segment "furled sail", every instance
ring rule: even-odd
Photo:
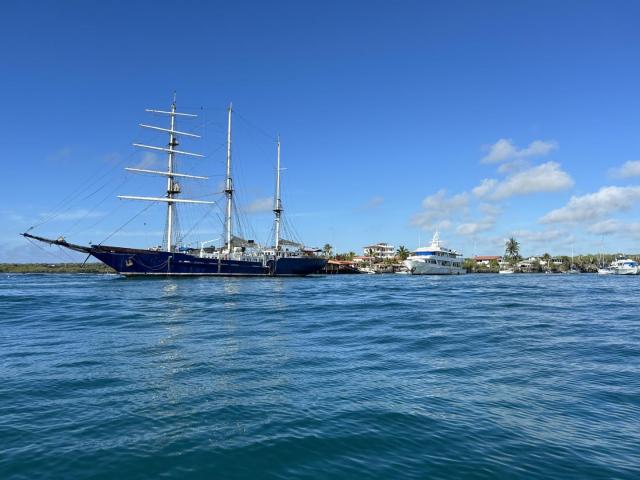
[[[253,248],[258,246],[254,240],[249,240],[236,236],[232,236],[231,243],[232,246],[237,247]]]
[[[280,239],[280,245],[283,246],[289,246],[297,248],[302,248],[303,246],[302,244],[289,240],[284,239]]]

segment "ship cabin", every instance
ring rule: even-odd
[[[413,258],[418,257],[426,263],[437,265],[457,267],[461,268],[463,265],[462,261],[458,260],[462,255],[455,251],[437,246],[433,246],[429,247],[422,247],[415,250],[411,255]]]

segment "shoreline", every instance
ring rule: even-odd
[[[91,274],[108,274],[117,273],[115,270],[101,263],[95,262],[81,264],[83,263],[6,263],[0,264],[0,273],[7,273],[18,274],[22,273],[33,274],[47,274],[51,273],[60,274],[76,274],[80,273]]]

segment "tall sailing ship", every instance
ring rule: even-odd
[[[207,180],[207,177],[175,172],[176,156],[204,157],[203,155],[178,149],[180,137],[201,138],[195,134],[177,130],[177,119],[181,117],[197,117],[197,115],[177,111],[175,97],[169,111],[146,108],[146,112],[168,116],[169,128],[144,124],[140,127],[168,134],[169,140],[166,147],[135,143],[135,147],[167,153],[168,163],[166,171],[127,167],[127,171],[166,177],[167,185],[165,197],[119,195],[120,199],[137,201],[164,202],[167,208],[165,240],[162,248],[141,249],[98,244],[86,246],[70,243],[64,238],[51,239],[25,232],[24,237],[86,254],[94,257],[124,276],[169,275],[252,276],[305,276],[322,270],[326,264],[326,259],[318,254],[320,250],[281,238],[283,210],[280,189],[280,140],[277,144],[276,188],[273,211],[274,215],[274,245],[269,247],[260,246],[254,240],[245,240],[233,234],[233,199],[234,193],[231,164],[231,148],[232,106],[228,107],[226,150],[226,171],[224,193],[226,198],[224,228],[224,246],[204,248],[204,243],[198,248],[185,247],[178,242],[175,207],[179,204],[214,204],[214,202],[197,199],[180,198],[181,188],[178,180],[184,179]]]

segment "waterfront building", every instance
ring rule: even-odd
[[[476,256],[475,255],[474,260],[477,264],[489,267],[492,261],[495,261],[499,263],[503,260],[501,256]]]
[[[394,246],[386,243],[381,242],[376,244],[363,247],[363,252],[364,256],[368,256],[378,258],[386,259],[390,259],[395,257],[395,250]]]
[[[371,263],[374,259],[373,257],[369,256],[354,256],[352,262],[355,264],[368,263],[366,264]]]

